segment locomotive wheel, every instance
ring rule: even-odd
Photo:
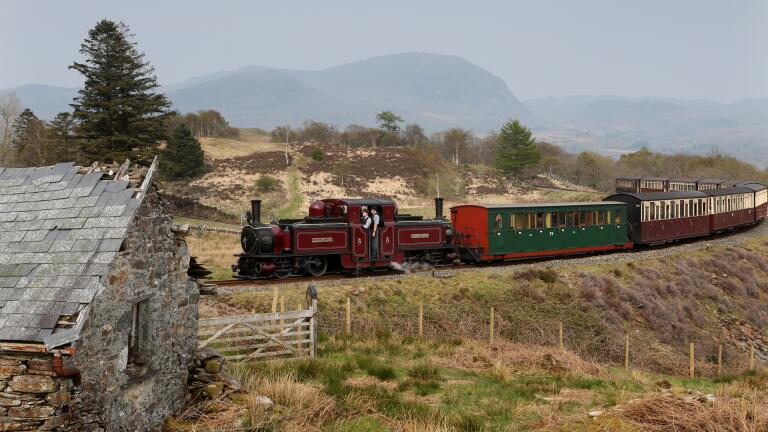
[[[317,277],[324,275],[328,267],[328,263],[326,257],[310,257],[305,259],[304,266],[306,272],[312,276]]]
[[[276,269],[274,273],[276,277],[280,279],[284,279],[290,277],[293,273],[292,269]]]
[[[275,276],[280,279],[284,279],[293,275],[293,261],[289,259],[289,260],[282,259],[284,260],[276,260],[275,263],[276,265]]]

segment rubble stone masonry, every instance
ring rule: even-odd
[[[65,368],[80,371],[78,377],[59,377],[54,371],[51,354],[24,354],[0,353],[0,431],[32,430],[91,431],[151,431],[184,403],[189,366],[193,363],[196,344],[198,287],[186,274],[190,257],[185,242],[171,233],[171,220],[164,211],[154,188],[150,189],[129,229],[123,247],[111,265],[111,270],[102,280],[101,291],[90,305],[86,321],[74,346],[75,355],[63,357]]]

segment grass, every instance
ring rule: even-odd
[[[203,137],[199,139],[206,156],[212,159],[221,159],[247,155],[258,152],[281,150],[282,148],[279,144],[271,142],[269,137],[247,129],[241,129],[239,139],[223,138],[211,138]]]
[[[335,431],[390,430],[422,431],[631,430],[669,430],[655,427],[654,413],[660,412],[681,422],[691,410],[698,424],[711,424],[731,413],[736,429],[677,429],[694,432],[715,431],[758,430],[768,416],[761,414],[768,406],[765,394],[767,377],[759,373],[728,377],[726,383],[708,379],[680,380],[669,376],[610,369],[558,350],[501,341],[493,348],[484,343],[469,340],[458,342],[454,339],[427,340],[380,334],[366,337],[332,336],[324,339],[318,358],[230,364],[228,370],[251,394],[270,397],[279,406],[268,411],[256,404],[243,403],[245,426],[262,430],[312,430]],[[692,407],[684,398],[698,393],[717,393],[718,405],[697,404]],[[658,381],[672,380],[671,406],[659,405]],[[540,361],[547,356],[553,356],[564,369],[553,372]],[[603,417],[591,421],[587,413],[594,410],[607,412]],[[385,377],[375,376],[386,369]],[[603,429],[589,429],[600,424]],[[616,428],[602,427],[612,423]]]
[[[193,232],[186,239],[191,255],[197,257],[197,261],[206,268],[212,271],[211,279],[217,280],[232,279],[231,265],[237,261],[233,254],[241,251],[239,236],[230,234],[217,233],[197,234]]]

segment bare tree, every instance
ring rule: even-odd
[[[21,113],[21,102],[16,96],[14,92],[0,92],[0,149],[4,149],[11,144],[10,143],[12,134],[12,125],[14,120]]]

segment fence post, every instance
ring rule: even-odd
[[[722,374],[722,344],[719,344],[718,347],[717,369],[717,372],[718,376]]]
[[[279,287],[275,286],[273,287],[272,304],[271,309],[272,313],[276,313],[277,311],[278,297],[278,288]]]
[[[280,299],[280,312],[283,313],[285,312],[285,301],[284,296],[281,296]],[[281,315],[280,321],[280,325],[283,326],[285,323],[285,321],[283,317]],[[279,331],[283,331],[282,327],[281,330]]]
[[[347,297],[345,312],[345,330],[346,334],[350,335],[351,333],[351,301],[349,297]]]
[[[418,336],[421,337],[423,336],[423,303],[419,303],[418,316]]]
[[[311,306],[312,312],[312,317],[310,321],[310,339],[311,337],[310,343],[311,357],[316,357],[317,332],[316,320],[317,308],[317,299],[313,297]]]
[[[561,321],[559,324],[559,347],[561,351],[564,351],[564,333],[563,324]]]
[[[690,342],[689,345],[689,374],[690,378],[694,378],[695,376],[695,347],[694,342]]]
[[[489,336],[489,343],[493,344],[494,340],[494,326],[495,314],[494,307],[490,307],[490,316],[489,331],[490,329]]]
[[[625,333],[625,351],[624,366],[626,371],[629,371],[629,333]]]

